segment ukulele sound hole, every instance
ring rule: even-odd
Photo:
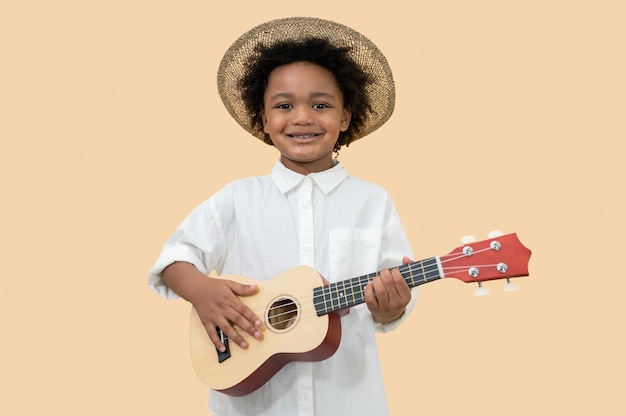
[[[294,299],[288,298],[279,298],[272,303],[268,309],[267,314],[267,320],[271,329],[278,331],[283,331],[292,327],[297,320],[298,316],[298,307]]]

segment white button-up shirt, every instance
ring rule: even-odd
[[[331,282],[340,281],[400,265],[403,256],[412,256],[410,246],[390,196],[384,189],[372,183],[349,176],[341,165],[337,164],[329,170],[305,176],[287,169],[278,161],[271,175],[247,178],[230,183],[191,212],[165,244],[161,254],[148,276],[149,284],[157,293],[170,299],[177,298],[161,278],[162,269],[175,261],[190,262],[206,275],[214,269],[219,274],[238,274],[266,281],[297,265],[310,265]],[[413,305],[417,291],[414,287],[412,299],[403,317],[387,325],[375,324],[365,304],[355,306],[342,320],[342,334],[340,346],[333,356],[321,362],[294,362],[288,364],[258,390],[241,397],[231,397],[215,391],[210,392],[209,406],[215,416],[306,416],[310,415],[341,416],[388,415],[376,344],[375,331],[384,332],[395,328],[408,314]]]

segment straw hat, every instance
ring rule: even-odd
[[[274,20],[262,24],[245,33],[231,45],[225,54],[218,69],[217,80],[219,94],[230,115],[247,131],[262,141],[265,133],[251,125],[251,117],[244,104],[238,83],[247,70],[247,62],[255,53],[255,48],[260,44],[270,47],[278,42],[293,40],[297,41],[312,38],[327,38],[334,46],[350,48],[349,55],[373,81],[365,89],[372,107],[358,136],[352,141],[363,137],[379,128],[389,119],[393,111],[395,102],[395,88],[391,69],[386,59],[379,49],[367,37],[344,25],[324,19],[307,17],[293,17]]]

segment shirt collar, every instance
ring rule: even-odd
[[[281,193],[285,194],[300,184],[307,176],[317,184],[324,194],[328,194],[342,182],[348,176],[347,172],[339,162],[338,162],[331,168],[321,172],[312,173],[308,175],[302,175],[285,167],[280,161],[277,161],[272,172],[271,177],[273,181]]]

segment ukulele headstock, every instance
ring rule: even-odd
[[[522,244],[515,233],[504,235],[500,232],[491,232],[488,239],[476,242],[469,235],[462,239],[463,245],[456,248],[446,255],[440,257],[441,265],[444,272],[444,276],[458,279],[466,283],[478,283],[479,287],[476,291],[476,295],[480,296],[488,294],[488,290],[482,286],[483,282],[493,280],[506,279],[505,291],[511,291],[516,290],[517,286],[510,282],[511,278],[529,276],[528,267],[531,251]]]

